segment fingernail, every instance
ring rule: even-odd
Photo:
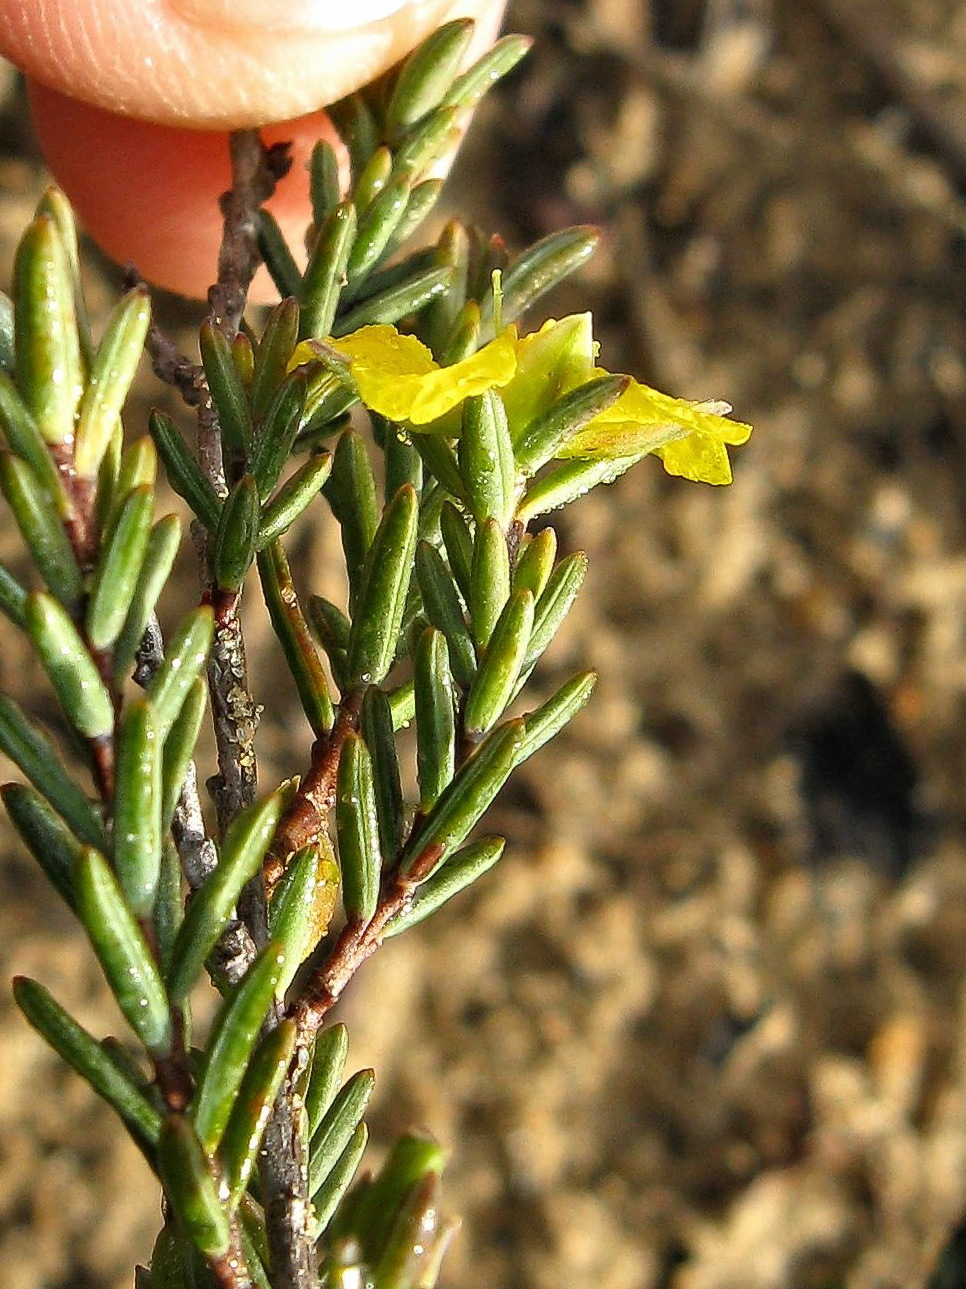
[[[292,31],[305,30],[314,33],[337,32],[360,28],[396,14],[405,5],[398,0],[355,0],[350,4],[335,3],[331,0],[174,0],[173,6],[185,19],[204,25],[231,28],[255,28],[268,31]]]

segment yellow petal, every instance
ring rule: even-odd
[[[436,363],[430,350],[415,337],[399,334],[394,327],[380,324],[365,327],[345,338],[327,342],[346,358],[362,402],[372,410],[392,420],[418,425],[425,425],[439,418],[469,397],[509,383],[516,369],[516,332],[508,327],[501,335],[465,360],[445,368]]]
[[[613,406],[590,422],[558,453],[562,457],[600,456],[614,458],[655,451],[660,456],[667,472],[695,481],[718,484],[731,482],[732,475],[725,444],[739,445],[747,441],[752,427],[719,414],[728,405],[717,403],[696,403],[671,397],[634,381]]]

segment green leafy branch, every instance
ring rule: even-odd
[[[304,270],[263,205],[288,162],[249,131],[232,136],[233,189],[224,197],[225,237],[196,361],[181,355],[150,321],[147,289],[133,284],[94,344],[79,291],[76,234],[63,197],[47,193],[18,250],[11,307],[0,299],[0,485],[36,575],[31,590],[0,568],[0,610],[26,635],[47,675],[89,782],[77,779],[45,732],[12,699],[0,696],[0,746],[28,780],[1,790],[15,829],[83,926],[136,1044],[94,1038],[33,980],[14,984],[25,1016],[115,1110],[157,1175],[166,1199],[164,1227],[138,1289],[348,1286],[361,1278],[376,1289],[431,1287],[453,1227],[438,1210],[442,1149],[420,1135],[402,1138],[376,1175],[353,1182],[364,1151],[371,1070],[344,1079],[348,1035],[327,1017],[360,964],[385,940],[417,924],[496,865],[507,843],[476,830],[509,775],[571,721],[593,692],[594,673],[576,674],[539,702],[527,682],[575,603],[586,569],[582,552],[563,554],[544,516],[655,453],[669,472],[717,484],[731,479],[727,450],[750,433],[719,404],[689,404],[598,368],[590,315],[568,317],[522,335],[516,325],[529,306],[587,258],[597,238],[590,228],[555,233],[514,259],[497,240],[453,219],[433,244],[407,249],[440,192],[435,172],[485,91],[521,59],[528,42],[508,36],[470,70],[460,71],[473,28],[465,20],[442,27],[390,78],[330,109],[344,149],[320,141],[310,162],[313,215]],[[256,794],[256,702],[237,608],[253,569],[313,739],[298,775],[261,798]],[[318,504],[326,506],[341,534],[346,592],[343,605],[298,588],[284,544],[292,524]],[[155,614],[182,544],[179,519],[155,514],[157,460],[195,518],[201,600],[165,644]],[[157,370],[198,414],[195,446],[166,412],[151,412],[148,435],[125,445],[120,417],[145,342]],[[209,781],[217,821],[209,828],[197,789],[196,745],[207,714],[214,728],[218,771]],[[248,285],[263,258],[283,298],[260,327],[244,320]],[[209,1034],[195,1034],[191,995],[206,973],[223,995]],[[404,801],[400,729],[414,723],[416,802]]]

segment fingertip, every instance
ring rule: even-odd
[[[69,197],[84,231],[113,259],[122,264],[132,263],[150,283],[186,296],[203,297],[214,278],[223,226],[218,201],[231,182],[227,132],[195,131],[137,121],[74,100],[35,82],[29,83],[29,94],[39,141],[52,174]],[[301,253],[305,229],[311,218],[307,165],[313,146],[321,137],[341,146],[325,113],[316,114],[266,128],[261,134],[267,143],[291,142],[292,167],[268,205],[294,252]],[[256,303],[277,299],[277,293],[263,268],[258,274],[251,297]]]

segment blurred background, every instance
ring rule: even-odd
[[[454,1289],[560,1289],[915,1289],[966,1204],[966,312],[966,6],[954,0],[515,0],[507,27],[538,36],[533,54],[479,116],[445,201],[517,246],[571,222],[599,222],[604,245],[583,278],[545,306],[544,315],[593,306],[605,363],[685,398],[727,398],[757,429],[725,491],[666,478],[655,461],[575,505],[558,525],[563,547],[589,552],[588,585],[541,677],[547,687],[578,665],[600,670],[598,695],[569,733],[520,771],[496,809],[509,854],[477,891],[375,957],[346,998],[351,1067],[376,1066],[375,1156],[399,1129],[422,1124],[453,1148],[447,1196],[464,1221],[443,1278]],[[4,988],[0,996],[0,1262],[4,1289],[122,1289],[149,1251],[158,1220],[155,1184],[110,1117],[25,1027]],[[101,1034],[119,1028],[95,965],[60,907],[9,840],[2,851],[0,975],[35,974]],[[0,281],[8,283],[14,245],[45,182],[13,72],[5,72],[0,120]],[[256,625],[251,641],[257,696],[267,702],[262,783],[301,766],[308,735],[294,705],[276,696],[277,658]],[[5,634],[0,679],[41,715],[51,709],[37,675]],[[333,564],[325,518],[297,544],[316,587]],[[119,279],[93,255],[88,294],[102,317]],[[149,403],[173,404],[147,373],[128,427],[139,430]],[[163,320],[188,343],[198,315],[163,300]],[[2,533],[0,558],[16,560],[14,538]]]

